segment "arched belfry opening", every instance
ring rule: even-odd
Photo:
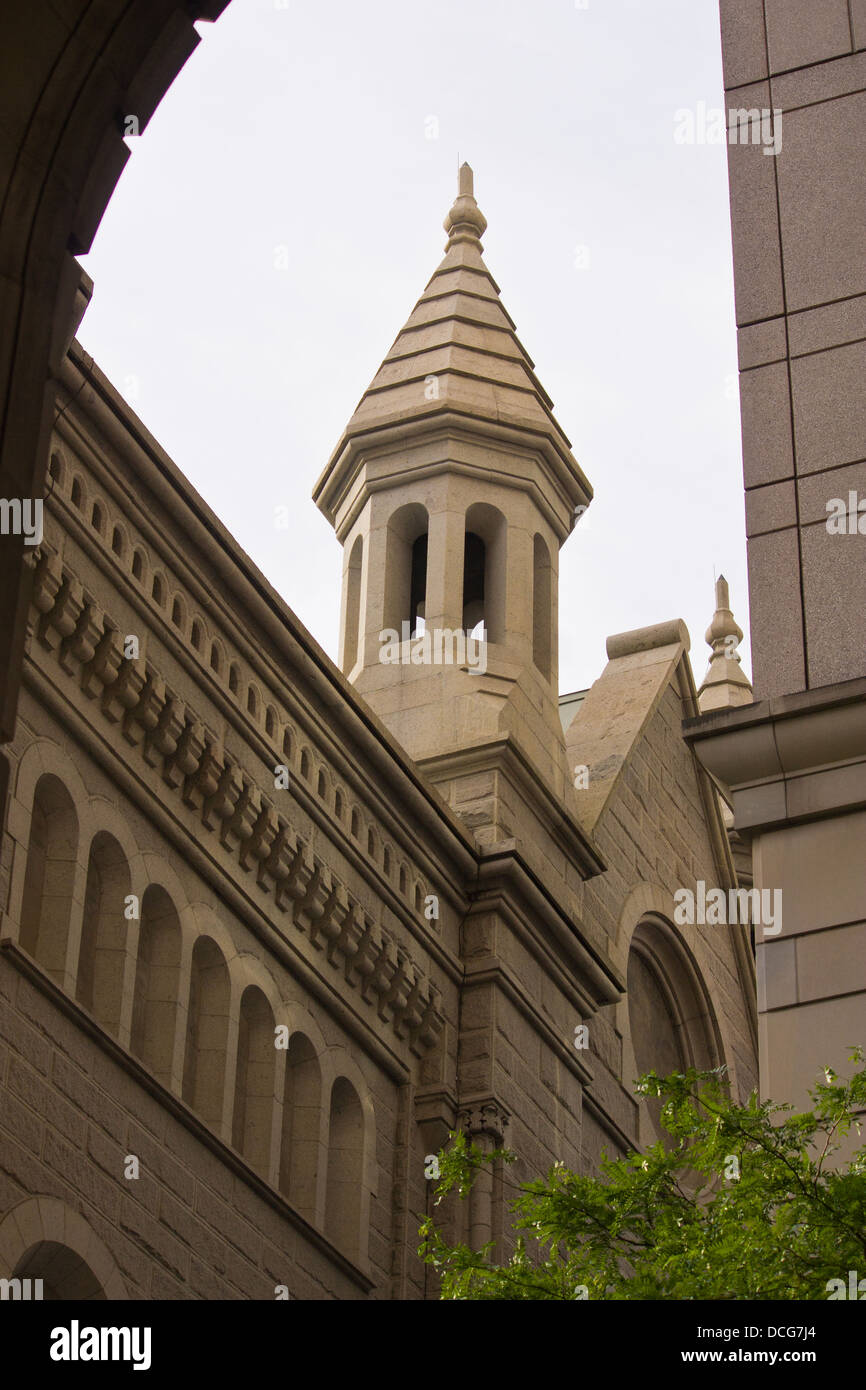
[[[551,679],[553,636],[553,590],[550,552],[542,536],[536,532],[533,544],[533,662],[546,681]]]
[[[465,525],[461,628],[474,638],[496,643],[504,641],[505,623],[506,550],[507,527],[504,514],[488,503],[475,503],[467,509]]]
[[[461,625],[468,635],[480,640],[486,638],[485,605],[485,583],[486,549],[484,541],[475,532],[467,531],[465,536],[463,578],[463,612]]]
[[[425,625],[425,607],[427,578],[428,536],[426,532],[418,536],[412,545],[411,564],[409,619],[411,636],[423,633]]]
[[[403,634],[403,624],[408,624],[410,636],[417,631],[420,623],[423,631],[427,582],[427,562],[429,521],[427,509],[419,503],[408,503],[397,508],[388,521],[385,555],[384,602],[383,609],[384,627]]]
[[[347,675],[352,671],[358,659],[361,622],[361,602],[363,547],[363,538],[359,535],[355,540],[349,553],[345,586],[344,641],[343,647],[342,670]]]

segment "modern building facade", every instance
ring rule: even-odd
[[[688,738],[732,803],[737,831],[751,842],[756,886],[783,894],[784,922],[782,933],[757,942],[762,1093],[802,1105],[827,1064],[846,1074],[849,1045],[866,1042],[866,348],[866,9],[860,0],[722,0],[722,41],[728,115],[773,113],[780,153],[768,158],[758,143],[728,144],[741,395],[754,704],[707,715],[688,727]]]

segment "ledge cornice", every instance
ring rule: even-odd
[[[866,678],[859,679],[711,713],[684,721],[683,734],[703,764],[724,789],[733,806],[736,830],[753,832],[772,825],[777,827],[866,806]]]

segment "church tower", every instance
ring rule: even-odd
[[[482,256],[481,237],[488,224],[473,195],[473,170],[465,163],[459,171],[458,196],[445,221],[446,253],[363,397],[313,492],[317,504],[331,522],[344,548],[340,665],[343,671],[431,779],[456,801],[453,782],[494,762],[501,769],[506,745],[530,778],[561,804],[570,791],[558,704],[557,596],[558,552],[593,494],[559,425]],[[480,838],[490,843],[517,834],[518,814],[495,800],[485,806],[492,824],[473,823]]]

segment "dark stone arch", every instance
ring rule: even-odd
[[[29,1249],[16,1264],[12,1278],[42,1280],[41,1298],[45,1301],[105,1301],[107,1296],[94,1272],[81,1256],[64,1244],[45,1239]]]
[[[237,1059],[232,1128],[232,1144],[251,1165],[267,1177],[269,1173],[272,1131],[275,1109],[276,1060],[274,1015],[266,996],[258,986],[250,985],[245,989],[240,1002]]]
[[[130,872],[126,857],[116,838],[102,830],[94,837],[89,850],[82,929],[79,947],[76,983],[76,997],[108,1031],[116,1035],[120,1025],[129,922],[125,914],[127,896],[130,892]]]
[[[329,1123],[327,1180],[325,1215],[325,1233],[336,1245],[352,1258],[358,1259],[361,1247],[361,1203],[364,1169],[364,1122],[361,1101],[355,1088],[347,1078],[341,1076],[334,1081],[331,1092]]]
[[[4,90],[4,139],[0,148],[0,253],[5,288],[0,310],[0,497],[43,497],[57,389],[54,379],[89,299],[93,285],[74,257],[87,252],[130,152],[123,139],[125,114],[135,113],[141,133],[167,89],[200,40],[193,21],[218,19],[229,0],[104,0],[100,5],[77,0],[65,5],[20,5],[7,7],[5,42],[25,57]],[[24,536],[9,537],[0,550],[0,743],[14,735],[32,571],[25,564]]]
[[[320,1148],[322,1091],[321,1069],[312,1041],[302,1033],[293,1033],[286,1055],[279,1187],[300,1213],[313,1224],[316,1220],[318,1170],[321,1159]]]
[[[133,1008],[131,1050],[167,1088],[171,1087],[174,1049],[178,1010],[182,939],[179,918],[174,904],[166,891],[158,885],[149,885],[142,898],[138,953]]]
[[[629,953],[627,975],[627,996],[631,1039],[638,1075],[653,1070],[661,1077],[690,1068],[711,1069],[720,1065],[723,1055],[720,1032],[709,994],[694,956],[673,926],[661,917],[655,916],[643,919],[634,930]],[[645,1102],[657,1136],[667,1143],[667,1136],[660,1124],[661,1102],[651,1098]]]
[[[65,986],[68,938],[77,866],[79,825],[72,799],[65,785],[52,773],[41,776],[35,789],[31,820],[21,915],[20,943],[42,966],[57,984]]]
[[[201,935],[195,942],[192,959],[182,1095],[185,1102],[216,1130],[221,1129],[224,1101],[224,1087],[229,1026],[230,986],[228,969],[222,952],[212,938]]]

